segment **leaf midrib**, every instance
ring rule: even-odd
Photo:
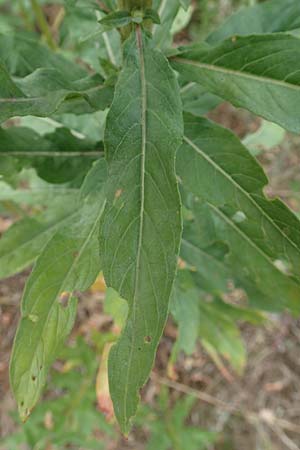
[[[145,66],[142,34],[141,27],[137,25],[136,30],[136,41],[139,55],[140,63],[141,98],[142,105],[141,118],[142,139],[141,160],[140,188],[141,196],[140,217],[140,221],[137,254],[135,276],[135,284],[132,308],[133,314],[133,323],[136,319],[137,295],[139,279],[140,265],[142,247],[144,224],[145,183],[145,158],[147,138],[146,121],[147,99],[147,87],[145,73]],[[129,377],[133,354],[135,335],[133,332],[132,334],[129,358],[127,369],[124,399],[123,416],[127,418],[127,405],[128,399]]]
[[[289,83],[283,80],[278,80],[273,78],[262,76],[252,74],[248,72],[243,72],[239,70],[235,70],[222,67],[218,66],[212,64],[202,63],[189,59],[177,57],[171,59],[180,64],[184,64],[193,66],[201,69],[205,69],[223,74],[238,76],[242,78],[253,80],[259,82],[266,82],[278,86],[291,89],[293,90],[300,91],[300,85]]]

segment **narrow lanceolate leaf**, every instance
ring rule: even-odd
[[[60,229],[46,246],[37,261],[25,289],[21,309],[21,319],[14,343],[10,371],[12,388],[17,401],[21,419],[26,420],[38,400],[46,381],[48,370],[56,355],[59,348],[72,328],[76,312],[76,301],[74,291],[85,290],[93,283],[100,269],[98,238],[98,228],[105,202],[102,186],[106,178],[106,166],[103,160],[96,163],[89,173],[82,188],[82,205],[72,223]]]
[[[180,149],[177,161],[177,172],[182,181],[183,185],[207,204],[207,212],[212,218],[211,229],[214,225],[216,240],[225,241],[230,250],[226,259],[235,273],[251,279],[260,291],[270,298],[274,298],[274,304],[289,308],[294,311],[300,311],[300,271],[300,222],[292,212],[279,200],[268,200],[263,193],[263,188],[267,183],[267,179],[259,165],[246,149],[232,133],[204,119],[186,116],[184,143]]]
[[[116,415],[123,431],[128,432],[130,418],[135,414],[138,402],[139,391],[146,381],[152,366],[156,350],[167,316],[169,299],[176,270],[176,262],[181,232],[180,202],[174,167],[175,152],[181,141],[183,129],[178,85],[174,74],[163,55],[152,47],[148,38],[138,26],[124,46],[124,66],[117,85],[114,101],[108,116],[105,141],[109,169],[108,188],[108,203],[101,229],[101,241],[104,274],[107,284],[115,289],[129,304],[128,319],[120,339],[111,351],[109,363],[110,388]]]
[[[209,35],[207,39],[207,43],[214,44],[234,35],[243,35],[281,32],[294,30],[300,27],[300,2],[297,0],[269,0],[250,7],[242,8],[236,13],[229,17],[227,21]]]
[[[71,79],[64,78],[63,74],[55,69],[38,69],[34,72],[26,77],[17,81],[7,80],[7,73],[4,68],[0,64],[0,80],[6,76],[6,84],[0,85],[0,123],[12,117],[17,116],[35,115],[41,117],[47,117],[52,115],[57,112],[71,112],[79,114],[92,112],[98,110],[104,110],[110,103],[112,98],[113,90],[111,86],[105,85],[101,76],[86,77],[75,81]]]
[[[283,34],[258,35],[243,37],[235,37],[209,49],[202,46],[181,49],[181,53],[173,59],[173,67],[177,70],[188,80],[197,82],[211,92],[239,107],[245,108],[256,114],[276,123],[293,132],[300,132],[300,41],[295,37]]]

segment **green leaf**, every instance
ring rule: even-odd
[[[192,354],[195,350],[199,334],[199,329],[200,315],[198,303],[199,303],[199,292],[195,289],[187,289],[182,287],[180,282],[177,282],[174,291],[172,299],[171,308],[172,315],[177,323],[178,325],[178,337],[176,343],[177,350],[182,350],[188,355]],[[183,277],[180,272],[178,278]]]
[[[246,362],[246,352],[244,344],[241,337],[240,332],[232,317],[228,314],[224,314],[218,303],[201,301],[199,303],[200,312],[199,331],[200,338],[204,345],[207,343],[209,348],[211,347],[224,357],[230,362],[237,373],[242,373]]]
[[[154,9],[149,8],[145,10],[144,14],[144,18],[145,20],[147,19],[151,20],[154,24],[160,24],[160,18],[158,14]]]
[[[201,202],[198,198],[182,190],[182,197],[184,205],[189,209],[187,214],[190,216],[185,220],[180,255],[183,261],[187,264],[187,268],[192,271],[194,282],[200,290],[211,296],[222,296],[226,293],[233,292],[231,287],[243,289],[247,295],[248,301],[252,307],[273,311],[276,305],[280,310],[280,298],[279,305],[275,304],[273,296],[268,296],[260,291],[246,274],[234,270],[228,257],[230,252],[229,247],[217,233],[213,220],[206,204]]]
[[[275,33],[293,30],[300,27],[300,4],[298,0],[271,0],[246,8],[242,8],[236,13],[229,17],[229,19],[216,30],[211,33],[207,38],[207,43],[214,44],[234,35],[245,35],[254,34]]]
[[[4,65],[0,60],[0,96],[4,96],[8,98],[17,97],[22,97],[23,93],[22,92],[15,84],[11,78]]]
[[[82,205],[72,223],[60,228],[44,249],[37,261],[26,285],[21,307],[21,318],[14,344],[10,367],[11,385],[18,404],[20,416],[23,421],[27,419],[38,400],[46,381],[48,371],[58,351],[71,329],[75,318],[76,308],[75,292],[79,290],[86,290],[94,281],[100,270],[98,235],[99,222],[105,205],[103,187],[106,177],[106,166],[104,161],[100,160],[93,167],[89,173],[81,190],[82,200]]]
[[[209,91],[230,102],[235,106],[245,108],[256,114],[276,123],[293,132],[300,132],[299,108],[300,96],[300,40],[292,36],[281,34],[262,35],[232,38],[210,49],[206,49],[202,45],[189,48],[182,48],[179,55],[173,59],[173,67],[181,73],[186,80],[198,82]]]
[[[209,231],[214,233],[215,240],[224,241],[231,251],[226,255],[226,261],[237,276],[246,277],[268,298],[273,299],[274,308],[288,308],[297,313],[300,307],[299,300],[300,289],[299,280],[300,248],[300,223],[296,216],[279,200],[267,200],[262,191],[268,181],[261,168],[247,150],[232,133],[204,119],[187,116],[185,124],[185,138],[177,158],[177,172],[184,186],[197,197],[201,214],[204,212],[200,202],[205,202],[205,214],[210,223]],[[193,210],[197,215],[197,207]]]
[[[153,39],[156,46],[160,48],[166,48],[171,45],[172,41],[171,28],[180,8],[180,0],[173,0],[171,3],[166,0],[161,0],[154,3],[154,9],[156,9],[160,18],[161,25],[154,25],[153,30]]]
[[[199,338],[205,347],[215,353],[220,354],[227,359],[238,373],[242,372],[244,367],[246,358],[244,345],[241,338],[236,322],[240,321],[253,323],[257,325],[263,323],[264,319],[263,315],[253,310],[243,308],[228,304],[216,297],[208,303],[205,299],[207,293],[203,291],[203,286],[197,286],[193,280],[192,273],[182,269],[178,274],[171,306],[171,311],[174,318],[178,325],[178,337],[176,343],[176,352],[183,351],[188,355],[194,352],[196,348],[196,343]]]
[[[128,11],[115,11],[105,16],[99,20],[99,22],[103,27],[104,30],[109,30],[114,28],[118,28],[126,26],[132,23],[132,16],[130,12]]]
[[[122,62],[121,47],[121,40],[120,33],[116,30],[107,31],[103,32],[103,29],[97,21],[106,15],[98,10],[82,7],[77,7],[67,12],[61,28],[62,40],[61,45],[68,50],[71,47],[75,55],[94,69],[96,73],[106,74],[107,70],[105,66],[109,63],[116,67],[120,67]]]
[[[187,395],[179,399],[171,404],[171,400],[166,391],[162,390],[160,394],[159,402],[159,409],[150,410],[150,414],[146,416],[142,424],[143,426],[146,418],[150,433],[150,438],[145,450],[170,450],[168,449],[202,450],[207,449],[209,445],[213,444],[217,438],[217,433],[205,431],[201,429],[191,426],[187,423],[193,407],[196,406],[197,400],[193,395]]]
[[[123,431],[128,432],[130,418],[135,414],[140,390],[148,378],[167,316],[169,299],[176,270],[176,262],[181,232],[180,202],[174,168],[175,152],[181,141],[182,133],[182,118],[179,91],[175,75],[162,54],[152,48],[149,38],[137,27],[136,33],[131,35],[124,47],[124,66],[117,84],[114,100],[108,116],[105,137],[106,154],[109,165],[108,192],[108,202],[102,224],[100,236],[103,259],[103,270],[107,285],[114,288],[130,304],[126,326],[117,344],[112,348],[109,360],[110,389],[116,416]]]
[[[191,3],[191,0],[180,0],[180,3],[182,7],[186,10],[187,10]]]
[[[70,219],[71,213],[70,203],[65,206],[65,211],[61,212],[58,208],[54,208],[51,214],[47,213],[47,216],[43,215],[32,218],[26,217],[10,227],[7,232],[3,234],[0,240],[0,278],[5,278],[13,275],[21,271],[30,265],[37,257],[41,252],[45,245],[52,237],[56,233],[57,229]]]
[[[36,71],[24,78],[16,81],[13,88],[19,93],[15,96],[11,95],[7,97],[5,89],[0,88],[0,123],[14,116],[20,116],[33,115],[43,117],[47,117],[52,115],[56,112],[75,112],[78,114],[104,109],[109,105],[112,99],[113,91],[112,86],[104,84],[103,78],[98,75],[93,76],[74,81],[64,77],[63,74],[54,69],[37,69]],[[1,65],[0,67],[0,77],[1,75]]]
[[[87,72],[78,63],[70,61],[57,52],[53,52],[46,46],[39,42],[39,36],[19,31],[18,33],[5,35],[0,34],[0,58],[11,75],[20,77],[24,77],[30,74],[40,68],[44,68],[55,69],[61,73],[65,79],[77,80],[87,76]]]
[[[184,111],[188,112],[196,116],[201,116],[213,109],[221,103],[222,99],[210,93],[198,83],[191,82],[184,85],[181,89],[181,95],[183,106]]]
[[[41,136],[29,128],[19,127],[11,127],[7,129],[0,129],[0,153],[1,159],[0,174],[8,176],[13,174],[25,167],[35,167],[39,176],[50,183],[64,183],[76,179],[81,179],[85,176],[93,162],[103,155],[102,143],[97,145],[88,139],[75,137],[70,130],[61,127],[50,133]]]

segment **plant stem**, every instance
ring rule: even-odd
[[[31,0],[31,5],[35,15],[37,23],[48,45],[52,50],[56,50],[57,49],[57,45],[52,35],[52,33],[41,6],[40,5],[38,0]]]
[[[130,11],[134,9],[142,9],[142,10],[153,7],[152,6],[152,0],[119,0],[118,3],[118,5],[119,9],[124,10],[128,10]]]
[[[19,0],[19,6],[20,14],[24,21],[25,26],[28,31],[33,31],[34,29],[34,27],[30,17],[24,5],[23,0]]]

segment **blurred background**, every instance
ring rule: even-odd
[[[105,361],[109,348],[118,331],[118,321],[114,319],[114,292],[107,292],[101,276],[87,293],[80,295],[79,309],[75,327],[69,340],[52,369],[44,396],[26,425],[20,424],[9,386],[8,367],[11,348],[19,316],[20,300],[26,279],[30,270],[0,282],[0,450],[104,449],[109,450],[271,450],[300,449],[300,321],[286,315],[271,315],[254,324],[229,325],[219,336],[226,341],[228,351],[220,355],[217,349],[198,342],[196,350],[189,355],[173,352],[178,331],[174,320],[170,318],[160,345],[153,373],[142,393],[142,401],[132,432],[127,441],[120,435],[112,417],[111,405],[108,397],[106,373],[100,365],[101,358]],[[286,132],[278,126],[259,119],[226,103],[222,103],[208,113],[208,117],[233,130],[243,141],[251,153],[259,159],[270,179],[266,192],[269,196],[280,196],[298,215],[300,211],[300,138]],[[94,27],[89,11],[83,9],[67,16],[63,1],[40,1],[51,35],[45,38],[47,44],[54,48],[59,47],[66,55],[75,54],[96,69],[95,50],[89,44],[90,34]],[[174,27],[175,43],[180,44],[203,39],[238,8],[256,5],[256,0],[197,0],[187,12],[180,10]],[[25,212],[29,212],[36,207],[34,202],[27,201],[21,190],[31,184],[32,192],[45,184],[31,171],[19,175],[17,189],[3,183],[0,187],[0,236]],[[42,29],[29,0],[0,0],[0,34],[12,33],[19,29],[40,35]],[[72,114],[65,114],[62,121],[87,133],[96,133],[101,140],[105,116],[101,112],[78,124]],[[186,98],[192,112],[194,99],[192,94]],[[240,292],[234,290],[231,295],[239,297]],[[38,127],[50,125],[43,121]]]

